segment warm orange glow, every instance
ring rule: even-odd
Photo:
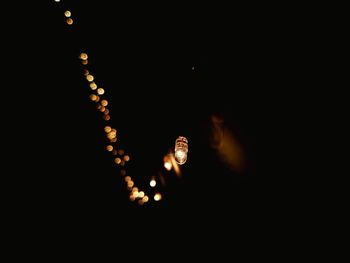
[[[102,106],[106,107],[108,105],[108,101],[106,100],[102,100],[101,103]]]
[[[120,155],[124,155],[124,150],[120,149],[118,151],[119,156]]]
[[[131,180],[131,177],[130,176],[126,176],[124,179],[126,183],[127,182]]]
[[[146,195],[145,195],[142,200],[146,203],[147,202],[149,201],[149,197]]]
[[[133,187],[132,190],[132,192],[138,192],[138,187]]]
[[[80,62],[84,65],[87,65],[88,64],[88,60],[83,60]]]
[[[134,182],[131,180],[127,182],[127,186],[130,188],[134,186]]]
[[[121,159],[118,157],[116,158],[114,159],[116,160],[114,160],[116,164],[120,164],[121,163]]]
[[[105,92],[103,88],[99,88],[98,87],[97,92],[99,95],[103,95]]]
[[[107,133],[111,132],[112,128],[109,126],[105,126],[104,131]]]
[[[88,59],[88,55],[85,53],[81,53],[79,57],[81,58],[79,59],[86,60]]]
[[[71,16],[71,12],[67,10],[67,11],[64,12],[64,14],[66,17],[70,17]]]
[[[91,82],[93,83],[90,83],[90,87],[92,90],[96,90],[97,88],[97,86],[95,82]],[[88,75],[89,75],[89,74],[88,73]]]
[[[109,113],[109,110],[107,109],[104,110],[106,111],[102,112],[106,115],[110,114]]]
[[[95,94],[91,94],[90,97],[90,98],[92,101],[96,101],[97,100],[97,96]]]
[[[136,199],[133,195],[132,193],[129,197],[130,201],[135,201],[135,199]]]
[[[104,117],[103,118],[107,121],[111,120],[110,119],[110,115],[104,115]]]
[[[129,155],[125,155],[124,158],[124,159],[127,163],[130,159]]]
[[[107,145],[107,148],[106,146],[107,151],[111,152],[112,150],[113,152],[113,146],[111,145]]]
[[[68,25],[72,25],[73,23],[73,19],[71,18],[67,18],[66,22],[67,22]]]
[[[156,201],[160,201],[162,198],[161,194],[160,193],[156,193],[154,196],[154,200]]]
[[[100,98],[97,94],[96,96],[96,102],[99,102],[100,100]]]
[[[138,202],[139,205],[143,205],[144,203],[143,199],[139,199]]]
[[[94,77],[90,74],[86,76],[86,79],[90,82],[92,82],[94,79]]]
[[[153,187],[157,186],[156,185],[156,180],[154,179],[153,178],[150,182],[150,186]]]
[[[142,191],[140,191],[138,195],[139,198],[143,198],[145,195],[146,194]]]
[[[117,150],[115,149],[113,149],[112,153],[113,155],[117,155]]]
[[[100,112],[104,112],[106,109],[105,107],[101,105],[100,109],[99,107]]]

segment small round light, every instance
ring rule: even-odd
[[[152,179],[150,182],[150,186],[153,187],[157,186],[156,185],[156,180]]]
[[[71,12],[67,10],[67,11],[64,12],[65,17],[67,17],[67,18],[71,16]]]
[[[71,18],[67,18],[66,22],[67,22],[68,25],[72,25],[73,23],[73,19]]]
[[[160,193],[156,193],[154,196],[154,200],[156,201],[160,201],[162,198],[161,194]]]

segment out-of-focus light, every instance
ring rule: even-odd
[[[138,192],[138,187],[133,187],[132,190],[132,192]]]
[[[140,191],[138,195],[139,198],[143,198],[145,195],[146,194],[142,191]]]
[[[55,0],[55,2],[60,2],[60,0]]]
[[[124,179],[126,183],[127,182],[131,180],[131,177],[130,176],[126,176]]]
[[[157,186],[156,185],[156,180],[154,179],[153,178],[150,182],[150,186],[153,187]]]
[[[108,101],[106,100],[102,100],[101,103],[102,106],[106,107],[108,105]]]
[[[109,113],[109,110],[107,109],[104,110],[106,111],[102,112],[106,115],[110,114]]]
[[[96,102],[99,102],[100,101],[100,97],[97,95],[96,94],[97,98],[96,96]]]
[[[111,143],[115,143],[117,140],[117,138],[114,138],[110,139],[110,141]]]
[[[99,112],[104,112],[106,108],[104,106],[100,105],[99,106],[101,107],[97,108],[101,111]]]
[[[129,155],[125,155],[124,158],[124,159],[127,163],[130,159]]]
[[[181,136],[180,136],[176,139],[175,144],[175,154],[174,154],[176,162],[181,165],[185,163],[187,159],[188,145],[188,141],[185,137]]]
[[[144,203],[143,199],[139,199],[138,202],[139,205],[143,205]]]
[[[120,172],[121,177],[122,176],[125,176],[126,174],[126,170],[124,169],[123,168]]]
[[[109,126],[105,126],[104,129],[105,132],[107,133],[111,132],[112,128]]]
[[[111,145],[107,145],[107,148],[106,146],[107,151],[111,152],[112,150],[113,152],[113,146]]]
[[[82,60],[82,62],[81,62],[83,65],[87,65],[88,64],[88,60]]]
[[[166,161],[164,164],[164,166],[169,172],[171,170],[172,166],[172,165],[170,161]]]
[[[103,119],[104,117],[104,120],[109,121],[110,119],[110,115],[104,115]]]
[[[91,94],[90,97],[90,98],[92,101],[96,101],[97,100],[97,96],[95,94]]]
[[[133,191],[132,194],[135,198],[137,198],[139,194],[139,192],[137,191]]]
[[[124,155],[124,150],[123,149],[119,149],[118,152],[119,155]]]
[[[130,180],[130,181],[127,182],[127,186],[130,188],[134,186],[134,182]]]
[[[113,155],[117,155],[117,150],[115,149],[113,149],[112,153]]]
[[[91,82],[93,83],[90,83],[90,87],[92,90],[96,90],[97,88],[97,86],[95,82]]]
[[[149,197],[145,195],[142,199],[145,203],[149,201]]]
[[[126,165],[125,164],[125,161],[123,159],[120,164],[122,166]]]
[[[99,88],[98,87],[97,92],[99,95],[103,95],[105,92],[103,88]]]
[[[71,17],[71,12],[67,10],[67,11],[64,12],[65,17],[68,17],[66,18]]]
[[[154,200],[156,201],[160,201],[162,198],[161,194],[160,193],[156,193],[154,196]]]
[[[116,133],[117,132],[113,131],[113,129],[108,133],[107,134],[107,138],[111,140],[112,139],[116,138]]]
[[[67,18],[66,22],[68,25],[72,25],[73,23],[73,19],[71,18]]]
[[[114,159],[116,160],[114,160],[116,164],[120,164],[121,163],[121,159],[118,157],[116,158]]]
[[[81,53],[79,57],[79,58],[83,60],[87,60],[88,59],[88,55],[85,53]]]
[[[90,74],[86,76],[86,79],[90,82],[92,82],[94,79],[93,75]]]
[[[83,76],[86,76],[90,74],[89,71],[90,70],[85,69],[83,74],[85,75]]]
[[[130,201],[135,201],[136,198],[135,198],[133,194],[132,193],[129,197]]]

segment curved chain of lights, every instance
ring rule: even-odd
[[[151,200],[145,191],[136,186],[135,182],[130,175],[127,174],[126,169],[127,164],[130,160],[130,155],[126,154],[124,150],[117,148],[117,130],[111,126],[110,122],[111,118],[110,111],[108,107],[109,103],[106,97],[105,89],[98,86],[94,77],[88,69],[88,54],[83,52],[78,56],[84,68],[83,71],[84,76],[91,90],[90,100],[95,103],[97,110],[103,114],[103,118],[106,123],[104,127],[104,131],[106,135],[107,141],[106,150],[111,153],[114,159],[114,163],[120,167],[120,174],[123,178],[129,192],[129,201],[137,201],[138,205],[143,205]],[[180,135],[176,140],[174,150],[175,154],[169,153],[164,156],[164,168],[168,171],[173,169],[177,175],[180,175],[180,170],[179,166],[185,163],[187,159],[188,146],[188,142],[186,138]],[[71,11],[67,10],[63,12],[68,26],[72,26],[74,22]],[[153,201],[160,201],[163,197],[159,191],[155,191],[153,197]],[[153,189],[157,184],[156,176],[151,176],[149,184]],[[160,183],[162,184],[164,180],[162,176],[160,176]],[[55,2],[60,3],[60,0],[54,0]]]

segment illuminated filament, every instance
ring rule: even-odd
[[[181,136],[180,136],[176,139],[175,146],[175,159],[177,163],[181,165],[185,163],[187,159],[188,147],[188,141],[185,137]]]

